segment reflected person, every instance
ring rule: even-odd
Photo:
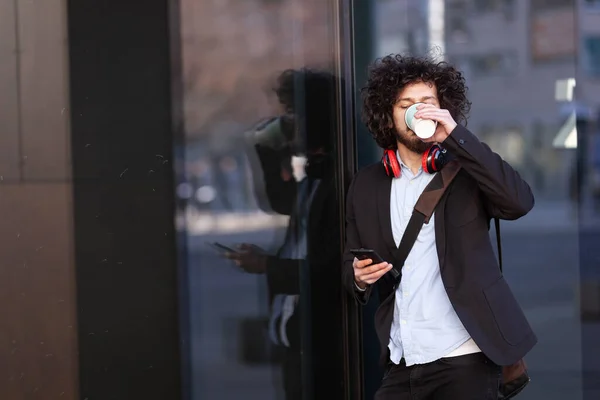
[[[269,293],[270,304],[269,335],[271,341],[282,348],[284,353],[282,369],[284,389],[287,399],[301,399],[303,394],[310,397],[310,379],[301,373],[306,364],[317,381],[312,383],[313,387],[321,386],[317,380],[327,377],[328,362],[317,362],[320,347],[331,346],[332,332],[320,332],[312,308],[319,308],[319,315],[326,315],[323,309],[331,308],[335,301],[324,301],[319,304],[312,304],[306,290],[339,279],[331,265],[339,265],[339,220],[336,208],[332,148],[334,127],[332,110],[336,80],[330,73],[306,69],[285,71],[279,77],[275,91],[282,108],[282,115],[262,122],[250,133],[251,141],[248,150],[258,204],[264,210],[290,216],[283,243],[274,256],[251,244],[241,244],[240,253],[229,255],[241,268],[250,273],[265,274]],[[333,319],[339,311],[331,309],[329,316]],[[333,299],[336,294],[330,290]]]

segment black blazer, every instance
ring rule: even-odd
[[[331,282],[339,282],[341,262],[340,251],[341,246],[340,233],[341,218],[338,201],[337,189],[332,160],[331,165],[320,179],[308,211],[307,232],[307,257],[302,260],[281,258],[279,254],[267,257],[266,276],[270,303],[276,294],[300,295],[298,305],[286,325],[287,334],[291,350],[300,352],[302,343],[305,351],[314,353],[312,371],[326,370],[337,358],[327,357],[333,349],[342,350],[338,338],[339,331],[330,329],[324,331],[323,326],[342,325],[342,318],[339,308],[339,301],[344,292],[341,285],[331,285]],[[254,174],[262,179],[261,184],[255,184],[255,194],[264,201],[258,202],[263,210],[290,216],[290,224],[295,222],[294,209],[296,205],[298,184],[293,180],[283,180],[281,174],[281,166],[288,164],[284,154],[259,146],[248,147]],[[331,373],[322,373],[323,378]],[[286,236],[290,234],[288,225]],[[256,157],[251,152],[256,151]]]
[[[435,217],[435,233],[442,280],[450,300],[464,326],[485,355],[499,365],[509,365],[519,360],[535,345],[537,339],[501,272],[489,236],[490,219],[494,217],[509,220],[517,219],[531,210],[534,204],[534,198],[530,188],[515,170],[463,126],[459,125],[441,145],[457,159],[462,168],[436,208]],[[356,175],[349,189],[347,199],[346,222],[347,226],[343,273],[345,286],[362,305],[368,301],[372,287],[361,293],[355,288],[352,264],[354,258],[348,249],[363,247],[373,249],[394,265],[393,251],[395,247],[390,220],[390,196],[392,179],[386,175],[383,165],[379,163],[364,168]],[[375,315],[375,326],[381,347],[381,363],[387,363],[389,336],[393,315],[396,286],[392,280],[380,279],[377,283],[381,303]]]

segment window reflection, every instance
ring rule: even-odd
[[[600,77],[600,35],[586,35],[584,38],[583,48],[582,50],[583,52],[584,68],[587,74],[591,77]]]
[[[180,229],[187,235],[189,295],[191,356],[192,399],[303,399],[314,398],[313,391],[323,379],[335,379],[334,386],[342,384],[340,357],[341,352],[340,273],[340,186],[335,182],[338,78],[334,72],[332,3],[320,1],[197,2],[183,1],[182,30],[186,139],[182,178],[177,187],[183,207],[178,218]],[[333,391],[342,397],[342,386]]]

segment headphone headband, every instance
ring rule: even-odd
[[[432,145],[428,150],[423,153],[421,162],[423,170],[428,173],[434,173],[439,171],[443,168],[447,161],[445,156],[447,151],[438,145]],[[393,177],[397,178],[401,176],[401,167],[396,155],[396,150],[390,149],[385,149],[382,157],[382,161],[387,175]]]

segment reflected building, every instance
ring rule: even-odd
[[[571,170],[563,168],[564,163],[574,164],[575,151],[557,151],[552,142],[568,119],[571,101],[576,101],[579,109],[598,110],[600,106],[600,83],[592,61],[598,57],[594,43],[600,24],[600,15],[593,11],[594,5],[583,0],[571,1],[534,0],[528,1],[483,1],[451,0],[446,2],[446,54],[449,61],[457,64],[466,74],[473,106],[469,122],[474,131],[524,174],[533,185],[539,200],[560,200],[569,198]],[[577,97],[567,102],[557,94],[558,81],[574,77],[577,82]]]

